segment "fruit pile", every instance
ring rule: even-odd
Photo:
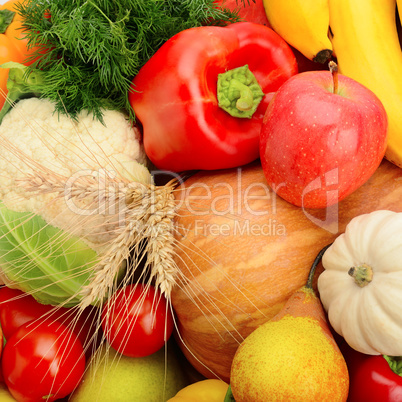
[[[380,400],[395,401],[401,399],[400,351],[378,347],[369,350],[362,347],[364,340],[384,341],[397,348],[401,345],[398,335],[401,322],[397,308],[387,296],[386,301],[373,300],[370,292],[379,292],[380,271],[374,274],[376,278],[360,291],[347,271],[360,261],[369,261],[380,270],[394,270],[401,235],[384,234],[388,229],[400,232],[399,215],[391,215],[394,225],[386,217],[388,211],[402,211],[399,169],[382,160],[383,155],[396,166],[401,167],[401,134],[400,113],[395,112],[402,100],[399,92],[401,71],[399,60],[402,55],[398,37],[401,28],[395,3],[342,1],[296,2],[263,0],[269,25],[296,50],[300,72],[281,86],[271,101],[263,121],[261,159],[265,175],[275,192],[252,192],[269,204],[264,209],[253,206],[245,214],[246,200],[237,198],[230,206],[230,194],[247,191],[262,180],[263,173],[258,166],[247,167],[241,176],[228,171],[211,174],[201,172],[186,182],[189,196],[181,206],[179,224],[186,229],[186,237],[181,239],[184,249],[178,256],[186,262],[179,265],[190,283],[185,289],[177,289],[173,294],[174,307],[182,323],[183,351],[194,366],[206,376],[211,376],[208,367],[230,382],[236,374],[233,392],[237,400],[288,400],[298,398],[306,390],[273,375],[272,360],[283,358],[286,375],[294,381],[288,361],[299,353],[281,352],[285,345],[283,334],[277,344],[272,338],[271,324],[285,314],[286,300],[307,281],[306,267],[322,247],[332,242],[356,216],[368,214],[361,224],[366,233],[353,233],[357,237],[332,260],[337,267],[320,277],[323,284],[328,274],[328,291],[321,286],[321,293],[332,300],[332,318],[324,327],[331,329],[348,365],[349,380],[342,364],[335,378],[340,380],[320,390],[324,373],[310,375],[318,394],[306,396],[303,400],[327,400],[374,401]],[[234,231],[239,220],[269,225],[265,238],[256,229],[253,236]],[[342,160],[344,179],[331,174],[328,164]],[[311,70],[326,70],[330,59],[337,61],[338,69],[329,74],[305,72]],[[378,319],[397,326],[388,331],[370,326]],[[357,99],[352,101],[354,89],[363,91],[361,117]],[[266,328],[266,356],[261,353],[264,322],[272,318]],[[399,272],[385,274],[387,283],[400,283]],[[361,254],[340,265],[345,257],[347,250],[360,250]],[[304,212],[282,204],[275,193],[302,208]],[[377,258],[374,250],[382,250],[391,237],[398,240]],[[209,251],[201,255],[187,251],[193,244]],[[322,214],[311,208],[330,206],[332,196],[337,201]],[[361,161],[355,160],[350,152],[353,147],[361,151]],[[325,63],[320,67],[309,64],[317,55]],[[343,183],[352,191],[340,202]],[[391,286],[392,297],[399,302],[399,288]],[[192,319],[199,307],[204,312],[204,319]],[[360,122],[362,131],[355,137],[349,136]],[[256,378],[259,366],[265,367],[259,383]],[[222,191],[219,186],[230,182],[231,191]],[[214,275],[210,273],[209,257],[214,261]],[[244,357],[238,346],[245,338]],[[197,288],[208,289],[207,295],[199,295]],[[389,77],[392,89],[384,84],[384,76]],[[250,210],[257,211],[266,218],[253,216]],[[380,209],[387,210],[375,216],[369,213]],[[198,234],[188,233],[188,228],[198,228]],[[388,319],[383,316],[380,306],[388,311]],[[363,14],[373,23],[362,23]],[[386,47],[378,38],[389,38]],[[197,218],[190,216],[195,211],[202,211]],[[350,289],[350,298],[340,295]],[[262,395],[265,390],[268,396],[258,399],[255,395]],[[370,236],[371,230],[378,231],[379,236]],[[283,324],[293,335],[291,324]],[[357,190],[360,178],[366,183]],[[300,371],[308,372],[302,361]],[[301,328],[297,326],[296,335],[302,334]],[[340,80],[349,81],[345,88]],[[335,329],[341,337],[331,328],[335,319]],[[212,190],[203,192],[202,185]],[[348,308],[354,296],[357,300]],[[236,349],[240,353],[233,361]],[[363,180],[365,172],[371,177]]]
[[[0,85],[5,104],[0,112],[0,317],[2,335],[0,397],[21,401],[58,400],[231,401],[402,401],[402,319],[400,315],[402,276],[400,257],[402,242],[402,120],[398,109],[402,102],[402,54],[398,33],[402,31],[396,0],[213,0],[195,0],[190,2],[121,0],[35,2],[31,0],[11,0],[0,8],[7,51],[0,58]],[[25,33],[20,54],[12,53],[14,23]]]
[[[400,21],[396,21],[402,5],[396,11],[396,1],[390,0],[383,1],[379,0],[362,1],[342,0],[319,0],[315,2],[307,1],[279,1],[263,0],[268,19],[273,29],[277,32],[290,44],[295,47],[309,59],[316,59],[320,62],[324,62],[333,56],[338,60],[339,71],[343,74],[354,79],[373,91],[379,98],[387,111],[389,123],[388,142],[386,157],[398,166],[402,166],[402,158],[401,153],[402,141],[400,133],[402,129],[402,119],[399,108],[402,98],[402,90],[400,76],[402,68],[402,56],[398,32],[400,32]]]

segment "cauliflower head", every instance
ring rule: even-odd
[[[54,112],[54,104],[47,99],[29,98],[18,102],[15,106],[4,118],[0,128],[0,199],[8,209],[18,212],[31,212],[42,217],[48,224],[81,237],[93,250],[100,251],[107,245],[112,228],[119,224],[115,214],[99,213],[99,206],[84,197],[73,202],[67,196],[63,198],[57,197],[52,192],[37,194],[27,190],[19,182],[36,171],[46,172],[64,177],[67,191],[68,183],[80,177],[91,176],[104,176],[117,177],[123,181],[139,182],[145,184],[152,183],[152,178],[147,166],[148,161],[143,148],[139,132],[127,119],[123,113],[113,110],[104,110],[104,124],[93,118],[92,114],[82,110],[75,121],[66,115],[60,115]]]

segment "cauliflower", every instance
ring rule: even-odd
[[[92,112],[82,111],[73,118],[57,111],[56,104],[47,99],[39,98],[37,83],[43,80],[43,72],[39,70],[29,71],[25,65],[11,62],[1,66],[9,69],[7,102],[0,112],[0,280],[8,286],[28,292],[41,303],[68,307],[75,306],[82,310],[89,305],[100,305],[112,294],[119,283],[132,279],[138,268],[149,270],[149,276],[164,293],[170,294],[175,279],[175,264],[173,258],[175,202],[173,193],[177,181],[161,186],[154,185],[138,130],[129,121],[123,113],[113,110],[103,110],[102,122],[95,118]]]
[[[18,212],[31,212],[43,218],[48,224],[83,238],[87,244],[98,252],[104,248],[110,237],[110,228],[119,223],[105,213],[97,213],[98,207],[85,198],[73,201],[67,197],[61,198],[50,192],[38,194],[26,190],[18,182],[36,171],[47,172],[65,177],[65,186],[68,191],[68,183],[80,177],[87,176],[118,176],[120,180],[144,183],[151,183],[152,179],[147,166],[147,159],[143,149],[138,130],[129,122],[123,113],[112,110],[104,110],[104,125],[86,112],[81,112],[75,121],[65,115],[59,115],[54,112],[54,104],[48,100],[36,98],[20,100],[5,116],[0,126],[0,199],[6,208]],[[78,224],[79,220],[85,220],[85,224]]]

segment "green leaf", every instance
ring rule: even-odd
[[[80,110],[87,109],[101,120],[103,107],[126,111],[134,120],[133,112],[127,98],[132,80],[139,70],[163,44],[178,32],[192,27],[206,25],[223,25],[241,20],[237,13],[217,6],[214,0],[165,0],[161,1],[149,0],[58,0],[46,1],[28,0],[16,5],[17,12],[23,17],[23,26],[30,46],[38,49],[28,60],[35,61],[31,67],[41,70],[45,73],[46,80],[41,91],[42,96],[55,102],[57,112],[67,112],[74,117]],[[51,18],[43,18],[47,12]]]
[[[2,9],[4,10],[0,10],[0,34],[4,34],[7,29],[13,20],[15,14],[16,13],[12,11],[7,9]]]
[[[402,357],[400,356],[396,356],[396,357],[384,355],[385,356],[383,356],[388,363],[392,371],[401,376],[402,376]]]
[[[39,89],[43,83],[43,73],[39,70],[32,71],[26,66],[20,63],[10,61],[0,65],[0,68],[9,69],[7,84],[7,89],[8,91],[6,100],[0,111],[0,125],[5,115],[12,109],[12,107],[16,102],[22,99],[32,97],[39,97],[41,94]]]
[[[14,212],[7,208],[0,201],[0,268],[9,280],[17,282],[20,289],[26,292],[30,292],[40,303],[56,305],[61,304],[67,307],[75,305],[80,301],[79,293],[82,286],[88,284],[92,269],[97,259],[97,253],[85,244],[82,240],[46,223],[40,216],[27,212]]]
[[[235,402],[235,399],[232,393],[232,390],[230,384],[229,387],[225,396],[225,398],[223,402]]]

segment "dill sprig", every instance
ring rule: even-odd
[[[17,4],[17,10],[24,20],[23,27],[30,46],[39,48],[31,58],[34,62],[32,68],[41,70],[44,74],[44,83],[37,89],[44,97],[56,102],[56,112],[66,112],[74,117],[83,109],[89,110],[97,118],[102,120],[101,108],[125,110],[133,120],[135,118],[128,102],[128,93],[132,79],[161,45],[178,32],[193,27],[205,25],[223,25],[241,20],[238,14],[223,7],[218,7],[212,0],[40,0],[30,0]]]

